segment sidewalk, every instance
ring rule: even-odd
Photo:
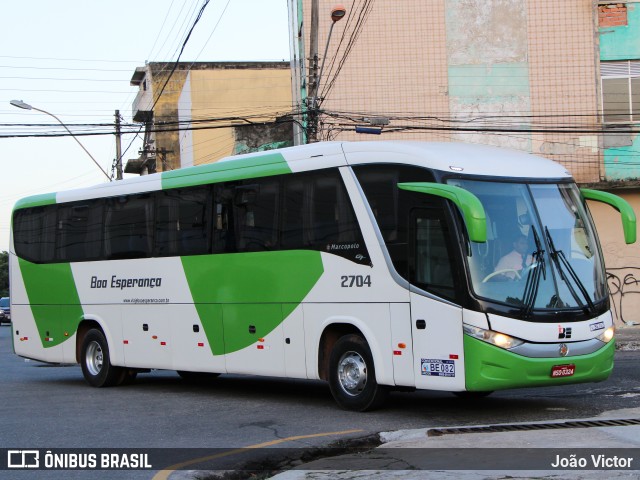
[[[391,478],[404,480],[425,479],[447,480],[462,479],[471,480],[517,478],[528,479],[532,478],[565,479],[637,479],[640,471],[640,424],[628,426],[607,426],[576,428],[554,428],[529,431],[510,431],[490,433],[471,433],[432,435],[433,429],[408,430],[381,433],[383,445],[369,452],[319,460],[304,465],[304,470],[292,470],[271,477],[276,480],[384,479]],[[580,423],[591,422],[598,425],[608,419],[640,419],[640,408],[607,412],[596,418],[585,420],[581,418]],[[609,458],[620,458],[619,464],[629,464],[631,469],[610,468],[597,470],[593,466],[591,456],[597,457],[602,454]],[[557,454],[566,459],[585,459],[586,470],[551,468],[552,463],[557,461]],[[567,424],[567,420],[537,423],[541,428],[553,424]],[[513,468],[493,469],[492,465],[503,465],[510,462]],[[439,467],[431,469],[430,463],[435,463]],[[533,468],[523,469],[523,465],[532,465]]]
[[[442,480],[529,479],[534,478],[582,480],[603,479],[637,479],[640,474],[640,407],[607,412],[591,419],[567,420],[512,424],[503,426],[455,427],[381,432],[382,445],[368,452],[318,460],[304,465],[304,470],[292,470],[273,476],[274,480],[386,479],[390,478],[403,480],[428,479]],[[640,326],[618,328],[616,332],[617,350],[640,350]],[[560,457],[565,461],[584,460],[587,469],[553,469],[552,465]],[[601,454],[616,466],[599,470],[592,466]],[[514,468],[493,469],[491,465],[506,465],[511,460]],[[531,469],[524,470],[522,465],[533,465]],[[631,468],[620,468],[626,461]],[[629,422],[616,422],[626,418]]]
[[[632,350],[640,350],[640,325],[635,325],[633,326],[626,326],[617,328],[615,333],[616,349],[625,351]]]

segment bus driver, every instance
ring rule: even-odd
[[[526,255],[528,244],[527,238],[523,235],[518,235],[513,244],[513,250],[501,258],[498,262],[493,272],[501,272],[501,276],[506,279],[515,280],[520,278],[520,272],[532,263],[532,255]]]

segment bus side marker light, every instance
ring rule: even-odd
[[[456,354],[450,354],[448,359],[455,360],[459,359],[459,356]]]
[[[123,343],[126,345],[130,344],[129,343],[129,341],[127,340],[123,340]]]
[[[402,355],[402,351],[400,350],[394,350],[393,353],[395,356],[399,356]]]
[[[204,347],[204,342],[198,342],[198,347]]]
[[[262,343],[266,342],[265,341],[265,339],[263,338],[259,338],[258,341]]]
[[[160,344],[161,346],[165,346],[168,344],[164,341],[161,341]]]
[[[68,332],[64,332],[64,336],[67,337],[69,336],[69,333]]]
[[[264,349],[264,345],[257,345],[257,349],[263,350]]]
[[[158,339],[157,335],[153,335],[152,338],[152,339],[157,340]]]
[[[406,348],[406,344],[404,343],[398,343],[398,348],[400,349],[404,349]]]

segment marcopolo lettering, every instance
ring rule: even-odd
[[[151,278],[147,277],[139,278],[119,278],[115,275],[112,275],[110,283],[105,279],[100,279],[95,276],[91,276],[90,288],[95,289],[106,288],[110,287],[110,288],[123,290],[127,288],[134,288],[138,287],[143,288],[151,288],[160,287],[162,284],[162,278],[160,277]]]
[[[332,244],[328,244],[326,248],[329,252],[333,251],[348,250],[359,249],[361,244],[357,243],[343,244],[338,244],[334,243]]]

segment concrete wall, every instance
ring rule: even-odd
[[[321,107],[327,110],[351,113],[350,119],[378,115],[396,117],[386,129],[408,126],[413,128],[373,137],[354,134],[354,127],[333,127],[327,123],[324,138],[353,139],[413,139],[469,142],[504,146],[541,154],[565,164],[580,182],[598,182],[601,178],[601,153],[596,135],[571,133],[530,133],[531,129],[560,125],[589,130],[597,129],[598,93],[595,12],[595,3],[582,0],[467,0],[405,0],[401,2],[375,2],[359,37],[350,43],[359,11],[348,12],[347,17],[335,25],[322,83],[336,81]],[[333,0],[320,0],[319,54],[323,53],[330,23],[329,15]],[[510,133],[459,131],[462,127],[511,127]],[[303,0],[305,34],[309,34],[311,0]],[[352,48],[337,77],[335,66],[343,59],[348,43]]]
[[[603,250],[612,298],[612,308],[616,325],[621,327],[625,322],[640,324],[640,249],[638,244],[627,245],[624,240],[621,221],[619,213],[609,206],[598,202],[589,202],[589,208],[596,224],[597,231]],[[613,193],[622,197],[631,204],[635,212],[640,212],[640,189],[628,189],[611,191]]]
[[[615,5],[615,11],[626,10],[626,16],[618,12],[616,16],[626,18],[626,23],[618,21],[612,22],[605,20],[601,14],[599,18],[600,42],[600,56],[601,60],[623,60],[636,59],[640,58],[640,3],[630,3],[623,3],[624,7],[619,8]],[[600,11],[608,9],[605,7],[600,7]]]
[[[617,324],[632,323],[640,323],[640,248],[636,245],[626,245],[622,238],[620,223],[615,212],[602,205],[592,205],[592,210],[603,247]],[[640,3],[626,3],[599,7],[600,59],[604,61],[635,60],[640,59]],[[606,181],[640,180],[640,135],[607,133],[604,138],[604,168]],[[633,207],[637,214],[640,212],[640,189],[626,189],[612,192],[624,197]]]
[[[448,88],[450,110],[453,115],[460,118],[474,118],[491,117],[491,122],[495,122],[496,116],[531,116],[531,103],[529,79],[526,0],[449,0],[446,4],[445,18],[449,89]],[[526,133],[516,136],[489,135],[482,133],[454,135],[458,140],[476,143],[491,144],[523,150],[531,150],[531,136]]]
[[[183,86],[178,102],[178,119],[182,125],[193,120],[193,108],[191,90],[191,75],[188,75]],[[186,130],[180,133],[180,167],[182,168],[196,165],[194,164],[194,152],[193,148],[188,148],[193,145],[193,130]]]
[[[183,70],[176,70],[171,76],[160,98],[157,102],[153,110],[155,129],[160,130],[167,128],[166,132],[157,131],[154,135],[156,150],[165,150],[171,153],[164,155],[156,156],[157,171],[170,170],[180,168],[180,147],[179,134],[176,130],[177,124],[163,125],[163,122],[176,122],[178,118],[178,105],[181,93],[188,73]],[[163,64],[150,64],[153,71],[153,89],[154,97],[157,98],[172,68]]]
[[[158,171],[169,170],[216,161],[225,156],[252,151],[292,145],[293,136],[291,123],[272,125],[278,119],[292,111],[291,79],[288,62],[238,62],[206,63],[181,63],[172,75],[162,95],[153,110],[156,133],[152,135]],[[146,66],[151,72],[153,92],[157,98],[173,66],[159,63],[153,63]],[[206,124],[197,122],[205,119],[214,119]],[[183,131],[178,132],[178,120]],[[193,129],[185,130],[191,123]],[[166,155],[161,154],[162,149],[167,151]]]
[[[193,130],[191,139],[184,138],[180,145],[184,152],[191,150],[195,164],[209,163],[225,156],[252,150],[251,146],[238,142],[236,131],[249,123],[272,122],[279,116],[291,110],[291,85],[290,70],[286,68],[270,69],[264,68],[244,69],[235,69],[196,70],[190,73],[190,92],[192,108],[191,117],[195,119],[207,118],[248,117],[246,121],[240,119],[223,121],[224,124],[235,123],[239,126],[232,128]],[[272,131],[265,128],[264,144],[276,141],[292,141],[292,128],[290,123],[286,138],[270,138],[268,133]]]
[[[606,5],[599,8],[600,57],[602,61],[640,60],[640,3],[627,3],[618,5],[612,5],[609,9]],[[614,133],[606,135],[610,138],[605,138],[604,162],[606,179],[615,181],[631,179],[640,179],[640,135],[636,134],[622,136]],[[607,148],[607,142],[619,144]]]

